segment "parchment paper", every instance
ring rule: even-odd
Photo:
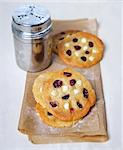
[[[96,104],[95,105],[85,117],[72,127],[62,128],[54,128],[47,125],[43,123],[37,114],[35,110],[35,103],[36,105],[32,92],[32,86],[35,78],[40,74],[49,71],[58,70],[67,67],[63,62],[59,60],[58,56],[54,54],[51,66],[45,70],[41,72],[35,73],[27,73],[26,83],[25,90],[20,118],[19,125],[18,129],[23,133],[27,134],[29,138],[29,140],[33,142],[34,143],[52,143],[67,142],[71,142],[92,141],[104,141],[108,140],[108,137],[106,123],[105,109],[103,92],[102,85],[101,75],[100,64],[95,65],[95,66],[88,69],[83,69],[73,68],[76,70],[82,73],[91,82],[96,92],[97,100]],[[53,34],[66,30],[75,29],[89,32],[95,34],[97,34],[98,26],[96,19],[80,19],[82,20],[66,21],[53,21]]]

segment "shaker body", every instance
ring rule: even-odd
[[[43,70],[48,67],[51,63],[52,54],[51,47],[52,44],[51,31],[43,38],[35,39],[22,39],[16,36],[17,35],[13,35],[14,37],[15,54],[17,65],[22,69],[26,71],[33,72],[35,72]]]

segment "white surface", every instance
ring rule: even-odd
[[[11,30],[11,15],[13,10],[16,6],[20,6],[20,4],[14,3],[0,3],[0,70],[1,68],[0,77],[0,150],[33,150],[42,149],[49,150],[47,149],[54,150],[69,149],[74,150],[74,149],[78,150],[82,149],[86,150],[104,149],[108,149],[121,150],[121,3],[95,3],[58,3],[40,3],[47,7],[51,13],[52,18],[59,19],[66,19],[89,18],[96,18],[100,24],[99,36],[103,39],[106,46],[105,54],[104,58],[101,63],[102,74],[104,90],[106,105],[108,124],[108,129],[110,138],[108,142],[104,143],[74,143],[64,144],[34,145],[28,141],[26,136],[18,132],[17,128],[21,107],[24,90],[26,73],[17,67],[15,62],[13,42]]]

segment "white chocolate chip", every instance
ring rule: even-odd
[[[88,46],[84,46],[83,49],[85,52],[88,48]]]
[[[89,58],[90,61],[93,61],[94,59],[93,55],[92,57],[91,55]]]
[[[56,96],[56,91],[54,89],[52,92],[51,90],[51,95],[54,96]]]
[[[65,103],[64,106],[65,109],[69,109],[69,103]]]
[[[97,50],[95,49],[92,50],[93,53],[97,53]]]
[[[40,89],[40,92],[42,92],[42,86]]]
[[[62,85],[62,90],[63,92],[67,92],[68,90],[68,86],[64,85],[63,87]]]
[[[81,86],[82,83],[81,80],[77,80],[76,84],[79,86]]]
[[[82,43],[86,43],[87,42],[86,38],[82,38],[81,41]]]
[[[79,90],[78,89],[74,89],[73,91],[75,95],[79,93]]]
[[[80,55],[80,53],[76,51],[74,52],[75,56],[79,57]]]
[[[69,33],[66,37],[70,37]]]
[[[70,45],[70,43],[65,43],[65,45],[64,43],[65,47],[69,47]]]

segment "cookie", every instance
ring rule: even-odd
[[[43,85],[42,92],[43,93],[42,97],[46,102],[49,108],[50,108],[50,112],[57,118],[61,120],[68,121],[72,121],[77,120],[85,116],[93,105],[95,104],[96,100],[96,96],[94,91],[89,81],[82,75],[78,72],[71,69],[71,68],[67,68],[53,73],[50,79],[46,80]]]
[[[36,110],[38,113],[40,117],[43,121],[45,123],[53,127],[61,128],[65,127],[69,127],[76,123],[76,121],[66,122],[58,119],[53,116],[50,112],[50,107],[49,110],[47,110],[48,106],[47,108],[45,100],[42,99],[42,87],[44,82],[50,77],[51,77],[52,73],[49,72],[47,73],[42,74],[35,79],[33,86],[33,94],[35,99],[37,103],[36,104]]]
[[[72,121],[68,122],[60,120],[55,117],[48,111],[47,110],[47,109],[42,107],[41,105],[37,103],[36,106],[36,110],[43,122],[50,126],[59,128],[70,127],[74,124],[76,123],[76,121]]]
[[[69,31],[64,31],[56,34],[53,36],[53,40],[52,51],[57,54],[58,54],[58,43],[59,43],[67,36],[68,37],[73,34],[79,31],[77,30],[67,30]]]
[[[92,66],[96,64],[102,59],[104,50],[104,45],[102,41],[96,36],[86,32],[78,32],[76,33],[71,35],[71,36],[64,38],[64,40],[60,43],[58,45],[58,52],[59,56],[63,62],[64,61],[67,64],[73,66],[83,68],[87,68]]]
[[[47,107],[46,104],[45,100],[42,99],[42,93],[43,95],[42,91],[42,87],[45,81],[49,79],[51,77],[52,73],[53,72],[47,72],[49,73],[45,73],[38,76],[35,80],[33,84],[32,92],[34,97],[35,101],[40,104],[43,108],[46,108]]]

